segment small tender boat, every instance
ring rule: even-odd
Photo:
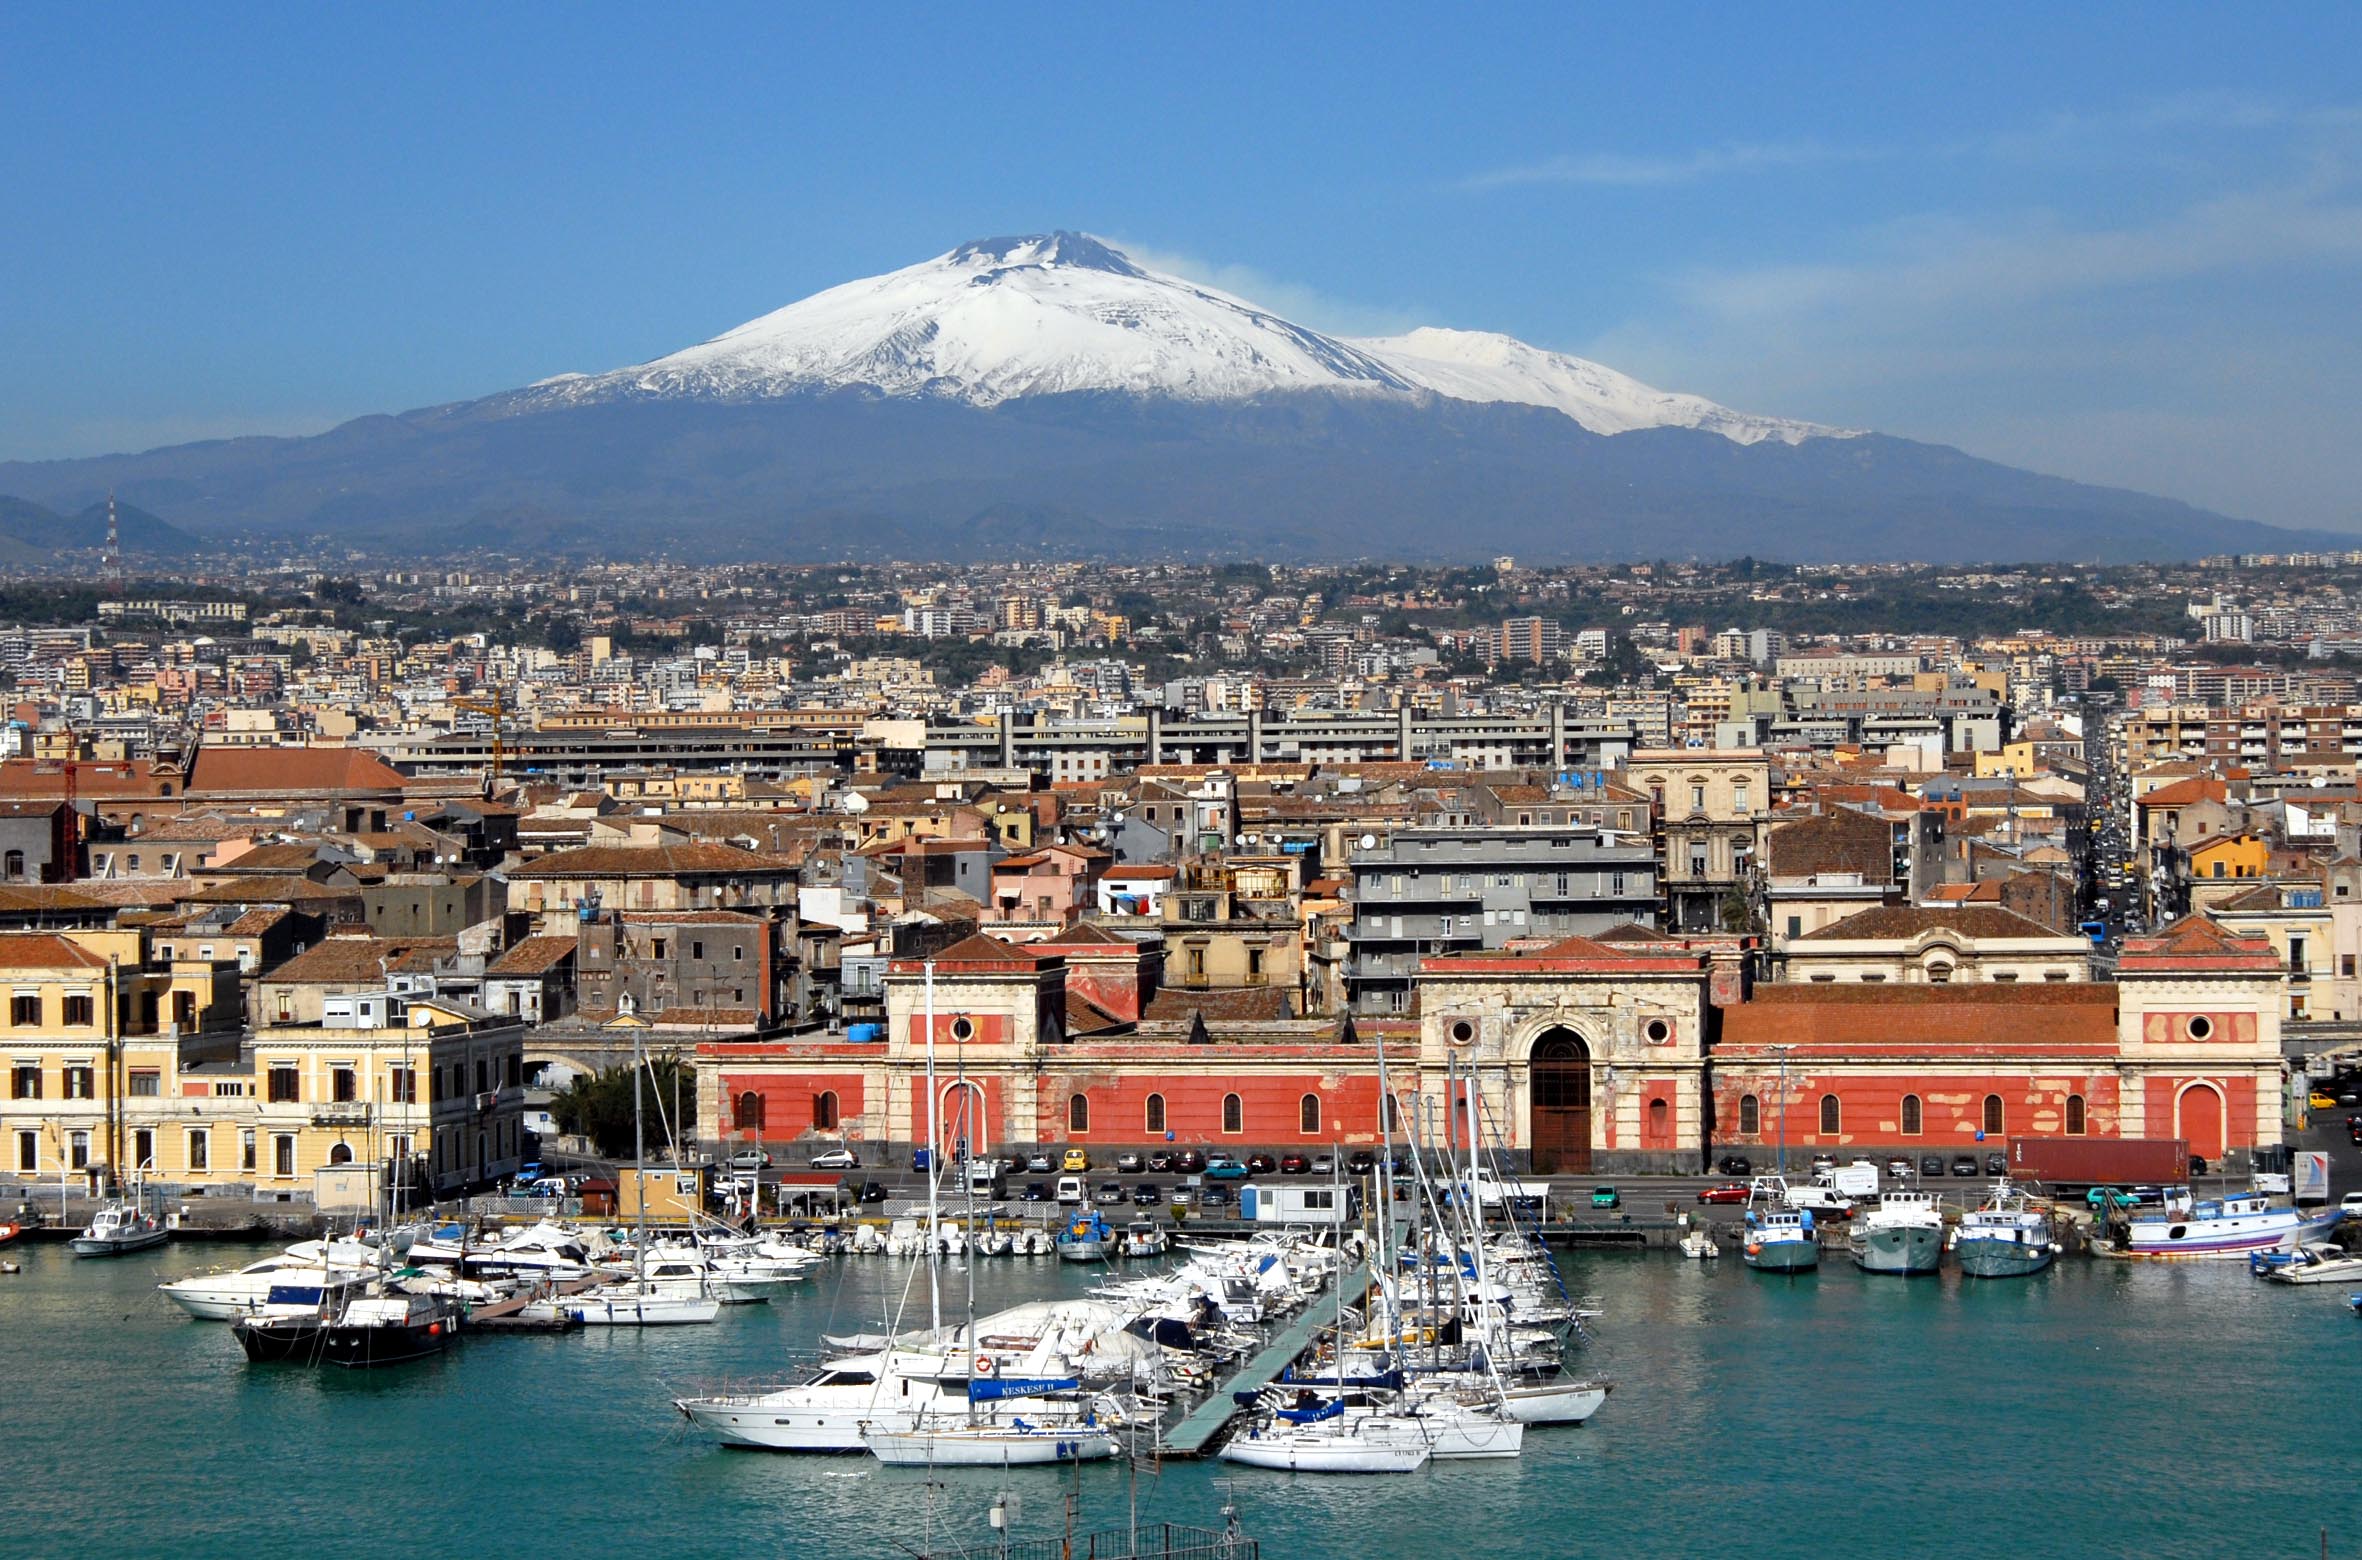
[[[1718,1258],[1722,1250],[1709,1231],[1701,1228],[1692,1230],[1683,1236],[1677,1246],[1683,1257],[1695,1260],[1713,1260]]]
[[[2307,1242],[2276,1262],[2260,1253],[2252,1261],[2260,1276],[2277,1283],[2299,1285],[2355,1281],[2362,1278],[2362,1257],[2327,1242]]]
[[[8,1245],[18,1239],[24,1233],[24,1225],[14,1222],[0,1222],[0,1246]]]
[[[76,1257],[112,1257],[150,1248],[169,1240],[170,1230],[161,1218],[148,1210],[143,1201],[118,1200],[109,1203],[94,1215],[89,1226],[71,1241],[71,1249]]]

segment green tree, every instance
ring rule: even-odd
[[[577,1077],[551,1103],[552,1114],[562,1131],[587,1137],[603,1155],[613,1158],[628,1157],[634,1149],[633,1069],[625,1065]],[[691,1138],[696,1115],[694,1076],[677,1056],[666,1055],[646,1060],[642,1102],[650,1144],[661,1146],[665,1139],[664,1126],[673,1112],[676,1081],[681,1120],[669,1122],[677,1142]]]

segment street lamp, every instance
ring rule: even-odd
[[[1786,1082],[1787,1060],[1794,1047],[1789,1045],[1774,1045],[1766,1048],[1779,1058],[1779,1091],[1777,1171],[1783,1178],[1785,1173],[1785,1158],[1788,1094]]]

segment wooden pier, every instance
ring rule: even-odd
[[[1225,1427],[1240,1411],[1236,1393],[1261,1391],[1306,1350],[1321,1328],[1335,1322],[1334,1296],[1313,1300],[1215,1391],[1191,1410],[1162,1442],[1162,1452],[1175,1458],[1204,1456]],[[1340,1277],[1347,1293],[1367,1292],[1373,1276],[1366,1263]]]

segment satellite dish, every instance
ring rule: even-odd
[[[2311,786],[2315,789],[2326,789],[2330,783],[2328,775],[2317,773],[2310,780]]]
[[[1374,849],[1378,843],[1375,834],[1365,833],[1359,837],[1358,844],[1363,850]]]

